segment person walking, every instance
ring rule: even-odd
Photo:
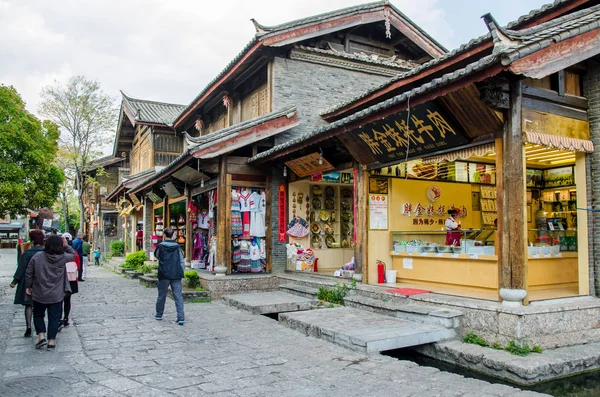
[[[58,331],[63,301],[66,292],[71,292],[66,273],[66,263],[74,260],[75,255],[62,237],[50,235],[45,242],[44,251],[36,253],[29,261],[26,272],[26,293],[33,298],[33,317],[38,339],[35,349],[40,349],[47,345],[47,350],[53,350],[56,346],[55,338]],[[47,311],[48,317],[47,336],[46,331],[45,317]]]
[[[35,229],[29,232],[29,237],[31,248],[23,250],[19,256],[18,265],[17,269],[10,284],[11,289],[17,286],[15,294],[14,304],[20,304],[24,306],[24,311],[26,323],[26,329],[24,337],[30,337],[32,334],[32,324],[33,302],[31,296],[26,294],[25,280],[25,276],[28,264],[32,257],[39,252],[43,251],[44,247],[43,247],[45,236],[43,231]],[[22,249],[26,247],[28,243],[24,243],[19,247]]]
[[[94,255],[95,265],[98,266],[100,265],[100,259],[101,253],[100,255],[100,250],[97,246],[94,251]]]
[[[91,247],[88,241],[89,236],[85,236],[83,239],[82,244],[82,248],[83,256],[81,257],[82,275],[82,279],[86,278],[87,269],[89,264],[89,260],[91,249]]]
[[[71,291],[67,292],[66,290],[63,302],[63,314],[59,321],[59,325],[58,332],[59,332],[65,327],[69,327],[69,317],[71,309],[71,299],[72,295],[78,293],[78,281],[76,280],[74,281],[68,281]],[[73,250],[75,257],[73,261],[76,263],[78,272],[81,266],[81,260],[77,252]]]
[[[166,228],[162,231],[166,240],[158,244],[154,254],[158,261],[158,295],[156,305],[156,310],[155,319],[161,322],[163,315],[166,297],[170,285],[175,302],[177,314],[177,323],[184,326],[184,308],[182,294],[182,285],[181,281],[184,276],[185,261],[179,244],[174,241],[174,230],[170,228]]]
[[[77,252],[81,259],[82,256],[83,258],[83,232],[79,231],[76,238],[72,241],[72,248]],[[83,278],[83,266],[78,272],[78,281],[85,281]]]

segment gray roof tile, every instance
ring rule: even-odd
[[[123,103],[126,107],[128,111],[134,118],[136,122],[143,122],[160,124],[171,125],[174,121],[185,108],[185,105],[167,103],[138,99],[130,97],[121,91],[123,98]]]

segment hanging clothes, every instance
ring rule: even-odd
[[[242,239],[251,239],[250,226],[250,199],[253,193],[247,189],[243,189],[239,194],[240,209],[242,218]]]
[[[237,271],[241,273],[247,273],[251,271],[250,256],[250,242],[243,239],[240,243],[240,255],[241,259],[237,266]]]
[[[242,219],[240,213],[240,199],[239,201],[240,196],[237,190],[232,189],[231,196],[232,201],[231,204],[231,225],[232,229],[231,234],[234,235],[242,235],[243,231]]]
[[[210,220],[208,211],[203,211],[198,214],[198,226],[199,228],[208,230],[210,227],[209,220]]]
[[[250,198],[250,211],[251,216],[250,225],[250,235],[254,237],[265,237],[265,215],[262,211],[262,207],[261,202],[263,203],[264,193],[253,192]],[[264,204],[266,209],[266,201]]]
[[[232,240],[232,264],[237,265],[241,260],[241,256],[240,243],[237,238],[238,237],[234,237]]]
[[[252,273],[258,273],[262,272],[261,256],[260,252],[260,248],[258,244],[258,239],[254,239],[251,244],[249,249],[250,265]]]

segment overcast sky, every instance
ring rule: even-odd
[[[56,80],[63,82],[71,76],[80,74],[100,81],[105,92],[117,99],[121,90],[134,97],[175,103],[188,104],[200,91],[243,47],[255,34],[254,28],[249,19],[253,17],[263,25],[273,25],[323,12],[366,2],[359,0],[223,0],[0,0],[0,83],[15,86],[26,102],[29,110],[36,114],[40,89]],[[452,49],[487,31],[480,16],[490,11],[503,26],[549,1],[541,0],[392,0],[393,4],[445,46]]]

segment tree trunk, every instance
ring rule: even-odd
[[[69,225],[68,206],[68,202],[67,195],[66,191],[62,191],[62,202],[63,216],[65,220],[65,228],[64,232],[69,234]]]
[[[85,214],[85,210],[83,200],[85,192],[85,190],[83,184],[83,179],[82,174],[78,172],[77,176],[78,180],[78,201],[80,212],[80,220],[79,229],[77,232],[81,231],[82,233],[84,232]]]

